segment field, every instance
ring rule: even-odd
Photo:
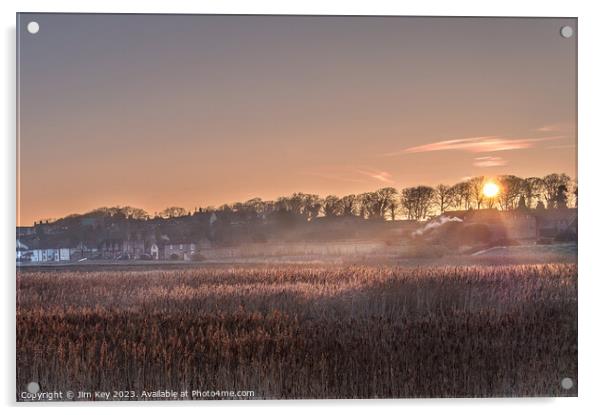
[[[141,392],[163,390],[254,391],[253,399],[328,398],[487,397],[498,396],[577,396],[577,265],[571,262],[543,265],[371,266],[324,264],[238,265],[209,265],[172,269],[129,269],[90,267],[83,269],[22,269],[17,271],[17,396],[31,380],[39,382],[42,391],[134,391],[127,399],[142,399]],[[561,389],[561,379],[568,377],[576,382],[570,390]]]

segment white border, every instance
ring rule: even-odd
[[[0,256],[3,270],[2,311],[2,361],[0,379],[0,401],[7,411],[42,411],[49,414],[86,410],[95,413],[124,413],[139,409],[140,404],[69,405],[61,404],[15,406],[14,363],[15,332],[14,313],[15,305],[14,260],[15,192],[15,12],[24,12],[204,13],[295,14],[453,15],[458,16],[555,16],[579,18],[579,152],[580,217],[579,282],[579,398],[551,399],[487,399],[475,400],[459,399],[375,401],[294,401],[174,403],[167,402],[144,405],[143,411],[150,413],[163,413],[168,407],[177,406],[177,411],[196,412],[217,411],[252,413],[273,413],[304,414],[316,411],[345,411],[360,414],[370,410],[415,413],[507,414],[512,412],[543,411],[547,414],[588,413],[602,406],[598,387],[602,373],[601,358],[602,349],[599,318],[601,314],[602,279],[598,261],[600,249],[598,241],[602,235],[600,225],[602,206],[600,110],[602,65],[599,51],[602,38],[602,24],[599,1],[541,1],[509,0],[496,2],[455,0],[421,1],[338,0],[334,1],[231,0],[213,1],[148,0],[132,2],[120,0],[88,1],[63,0],[45,1],[9,1],[1,2],[3,31],[2,54],[5,63],[2,67],[3,95],[1,116],[4,129],[0,165],[2,200]]]

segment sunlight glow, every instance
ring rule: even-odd
[[[483,188],[483,195],[489,198],[492,198],[498,195],[500,191],[500,190],[499,186],[495,183],[491,182],[486,182]]]

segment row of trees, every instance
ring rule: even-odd
[[[432,215],[451,210],[494,208],[505,210],[538,208],[549,209],[577,206],[577,185],[568,175],[555,173],[540,177],[521,178],[513,175],[503,175],[493,179],[488,179],[482,176],[472,178],[453,185],[419,186],[405,188],[399,191],[391,186],[356,195],[352,194],[341,197],[330,195],[322,199],[316,194],[295,193],[288,197],[282,197],[274,201],[263,201],[257,197],[246,202],[222,206],[217,209],[209,208],[204,210],[232,213],[236,213],[244,219],[285,211],[309,220],[319,216],[358,216],[369,219],[395,219],[401,216],[409,219],[420,220]],[[486,197],[483,192],[484,184],[492,180],[499,188],[499,194],[494,197]]]
[[[493,179],[488,179],[482,176],[476,177],[451,185],[440,184],[434,187],[420,185],[399,190],[392,187],[385,187],[372,192],[342,196],[329,195],[323,198],[316,194],[296,193],[286,197],[281,197],[274,201],[266,201],[256,198],[243,202],[222,205],[218,208],[211,207],[195,209],[195,212],[214,212],[236,218],[241,221],[249,221],[276,214],[288,214],[308,221],[320,216],[332,217],[341,216],[357,216],[368,219],[387,219],[394,220],[402,217],[412,220],[422,220],[431,215],[453,210],[496,208],[503,210],[522,209],[549,209],[577,206],[577,185],[568,175],[555,173],[540,177],[521,178],[511,175],[503,175]],[[111,215],[118,214],[137,219],[147,219],[151,216],[143,210],[126,206],[114,208],[102,208],[95,211]],[[185,209],[180,207],[169,207],[154,215],[165,218],[176,218],[192,214]],[[494,197],[486,197],[482,191],[488,180],[496,183],[500,192]]]

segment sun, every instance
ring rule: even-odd
[[[499,186],[495,183],[491,182],[486,182],[483,188],[483,195],[489,198],[492,198],[498,195],[500,191],[500,190]]]

